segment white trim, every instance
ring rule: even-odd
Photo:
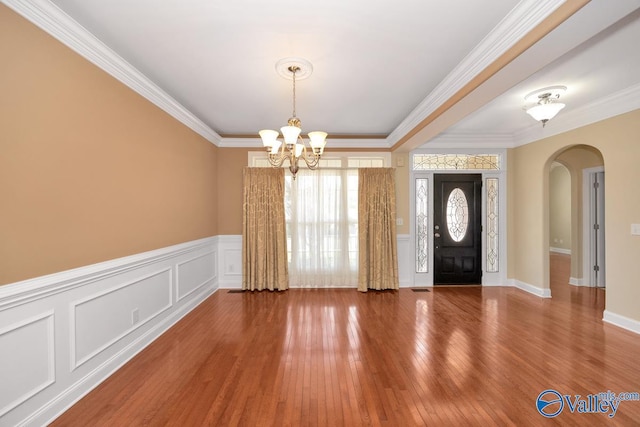
[[[216,145],[220,145],[221,137],[217,133],[142,73],[106,45],[63,11],[50,1],[6,0],[2,0],[5,4],[83,57],[103,70],[163,110],[210,142]]]
[[[419,148],[438,148],[448,149],[457,148],[465,149],[470,147],[483,149],[483,151],[507,148],[513,148],[513,135],[505,133],[494,133],[480,134],[468,131],[463,132],[447,133],[445,132],[435,137]]]
[[[345,152],[342,151],[338,152],[327,152],[323,158],[323,160],[340,160],[345,169],[349,159],[365,159],[369,158],[378,159],[382,159],[384,163],[384,167],[393,167],[392,162],[392,157],[391,152],[368,151],[366,152]],[[247,151],[247,165],[250,167],[256,167],[256,160],[266,160],[266,155],[265,151],[262,150],[258,151]],[[284,162],[282,166],[288,168],[289,164],[288,162]],[[302,161],[301,168],[306,168],[306,166]],[[322,168],[322,163],[319,167]]]
[[[175,267],[176,269],[176,283],[175,287],[176,291],[176,302],[179,302],[190,295],[195,292],[202,287],[213,281],[217,278],[217,272],[215,268],[216,265],[214,261],[214,272],[213,276],[207,278],[187,292],[183,294],[180,293],[180,269],[182,266],[202,258],[210,257],[214,260],[217,256],[216,251],[210,251],[203,254],[193,257],[182,262],[177,263]]]
[[[420,286],[433,286],[433,196],[434,174],[478,173],[482,175],[483,186],[486,178],[498,178],[499,192],[499,264],[497,272],[486,272],[486,244],[483,230],[482,255],[482,267],[483,271],[482,286],[500,286],[507,281],[506,277],[508,252],[507,243],[507,185],[507,154],[506,149],[500,148],[487,149],[471,145],[455,148],[448,147],[442,148],[434,148],[430,144],[426,144],[421,147],[411,151],[409,155],[409,164],[410,228],[410,243],[411,251],[409,255],[412,261],[411,270],[411,282],[415,284],[420,282]],[[420,154],[494,154],[500,156],[500,170],[413,170],[413,156]],[[429,196],[430,202],[428,218],[429,226],[428,245],[429,249],[427,273],[415,273],[415,251],[416,243],[415,238],[416,234],[415,225],[415,178],[429,178]],[[486,222],[486,199],[484,190],[482,196],[482,229],[487,231]]]
[[[514,134],[508,133],[488,133],[482,134],[464,131],[454,132],[443,132],[422,145],[423,148],[462,148],[466,146],[493,148],[514,148],[591,124],[609,118],[635,110],[640,108],[640,84],[636,84],[596,101],[570,111],[564,112],[544,128],[537,122]]]
[[[149,345],[210,296],[218,289],[210,289],[171,314],[161,322],[155,325],[144,334],[108,359],[54,398],[23,421],[20,425],[28,425],[32,423],[36,425],[48,425],[59,416],[101,383],[108,378],[130,360]]]
[[[599,166],[595,167],[582,169],[582,233],[583,237],[582,242],[583,274],[584,286],[597,286],[593,269],[593,260],[594,242],[591,224],[593,223],[592,214],[595,208],[595,201],[592,196],[592,176],[597,173],[605,171],[604,166]]]
[[[571,250],[569,249],[553,247],[550,247],[549,251],[554,253],[558,253],[567,255],[571,255]]]
[[[172,274],[170,266],[135,279],[101,291],[69,304],[70,312],[70,332],[71,340],[70,345],[71,365],[71,371],[75,370],[92,359],[117,342],[121,340],[135,330],[143,326],[157,316],[171,308],[172,304]],[[79,357],[77,346],[77,332],[76,328],[78,307],[91,301],[97,300],[104,296],[137,284],[149,279],[156,277],[168,273],[168,302],[165,306],[161,307],[155,312],[151,313],[146,317],[102,344],[86,355]]]
[[[215,252],[220,238],[210,237],[168,247],[11,284],[0,287],[0,331],[4,331],[10,322],[25,318],[24,313],[45,312],[40,317],[47,320],[49,335],[24,345],[39,349],[45,339],[49,349],[50,380],[40,383],[42,390],[24,395],[9,395],[5,401],[20,403],[3,408],[6,412],[0,416],[0,425],[46,425],[90,391],[218,289],[216,265],[201,274],[184,278],[192,292],[176,301],[174,286],[179,266],[191,260],[208,256],[216,264]],[[120,290],[151,278],[162,278],[167,288],[160,290],[154,286],[153,296],[146,287],[140,298],[152,298],[161,296],[149,312],[129,327],[122,328],[122,314],[116,308],[126,300],[109,299],[100,305],[100,319],[82,324],[85,334],[100,330],[107,339],[90,348],[88,354],[77,356],[75,344],[76,337],[74,308],[88,301],[96,301],[106,295],[114,295]],[[26,371],[33,369],[32,360],[25,358],[12,362],[11,370]],[[104,327],[111,329],[104,335]]]
[[[192,252],[204,247],[211,247],[220,236],[206,238],[116,259],[35,278],[0,286],[0,310],[13,307],[91,283],[136,269],[187,253]]]
[[[520,281],[516,279],[510,279],[512,282],[512,286],[542,298],[551,298],[551,290],[548,288],[542,288]]]
[[[56,379],[55,366],[55,345],[54,322],[54,310],[47,310],[37,315],[20,321],[0,330],[0,337],[5,334],[27,327],[41,321],[46,321],[47,331],[47,378],[41,383],[37,385],[20,396],[15,396],[14,400],[10,402],[0,409],[0,419],[7,413],[28,400],[51,385],[55,383]]]
[[[218,238],[218,252],[217,265],[220,266],[218,278],[218,287],[221,289],[242,289],[242,235],[220,235]]]
[[[391,133],[387,138],[391,147],[408,133],[417,127],[420,123],[482,71],[494,62],[525,35],[563,4],[565,0],[547,0],[543,1],[521,1],[516,6],[456,67]]]
[[[611,324],[625,329],[640,335],[640,321],[621,315],[605,310],[603,314],[603,321]]]
[[[586,285],[584,279],[580,278],[570,277],[568,283],[573,286],[588,286],[590,285]]]
[[[410,256],[411,250],[411,234],[397,234],[397,247],[398,269],[399,288],[408,288],[413,287],[413,275],[411,274],[412,268],[412,261],[413,257]]]
[[[356,148],[360,149],[364,147],[368,149],[389,149],[390,146],[386,138],[332,138],[330,134],[327,138],[327,144],[326,148],[327,152],[330,152],[331,148],[347,148],[349,149]],[[260,138],[256,133],[256,138],[249,138],[223,137],[218,144],[219,147],[224,148],[235,148],[239,147],[244,148],[254,148],[261,151],[263,153],[265,152]]]

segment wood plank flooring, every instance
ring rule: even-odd
[[[53,426],[271,426],[576,425],[639,425],[640,402],[621,402],[614,419],[601,414],[577,414],[565,410],[555,419],[545,419],[535,410],[538,393],[550,388],[569,394],[640,391],[640,336],[601,322],[605,294],[603,290],[568,286],[567,258],[552,258],[552,299],[542,299],[513,288],[443,287],[420,293],[407,290],[361,293],[354,290],[291,290],[281,293],[229,293],[221,289],[125,366],[55,421]]]

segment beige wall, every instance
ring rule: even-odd
[[[549,209],[550,209],[549,224],[549,233],[550,247],[571,250],[571,216],[572,212],[571,195],[571,175],[568,169],[560,163],[554,162],[550,170],[549,182],[550,186]]]
[[[0,189],[1,209],[0,232],[0,285],[218,234],[217,148],[131,90],[4,6],[0,5]]]
[[[607,287],[606,310],[640,321],[640,286],[637,279],[640,275],[640,236],[630,236],[630,223],[640,223],[640,193],[637,188],[640,181],[640,169],[637,164],[640,157],[640,110],[625,114],[511,150],[509,158],[509,205],[508,226],[509,262],[508,277],[539,287],[548,288],[548,229],[549,225],[548,212],[549,201],[548,180],[550,162],[561,152],[569,147],[583,144],[595,147],[602,153],[606,177],[605,191],[606,261],[606,279]]]

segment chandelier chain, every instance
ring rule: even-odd
[[[296,73],[299,69],[299,67],[295,66],[289,67],[293,74],[293,113],[292,117],[296,118]]]

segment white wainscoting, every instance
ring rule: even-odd
[[[218,237],[218,262],[221,267],[218,284],[219,288],[226,289],[242,289],[242,235],[222,235]]]
[[[218,287],[219,244],[226,239],[216,236],[20,282],[0,287],[0,426],[42,426],[51,421],[110,375],[215,291]],[[238,261],[229,255],[230,266],[225,265],[223,276],[242,273]]]
[[[412,262],[413,258],[410,245],[411,240],[409,234],[397,234],[397,248],[398,264],[399,286],[402,288],[413,287],[412,275],[413,267]]]

